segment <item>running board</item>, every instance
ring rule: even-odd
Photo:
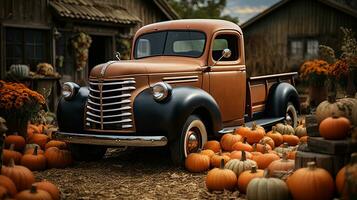
[[[280,117],[278,118],[268,118],[260,119],[252,121],[245,123],[246,126],[251,127],[254,121],[257,125],[259,125],[265,127],[274,125],[275,124],[279,122],[281,122],[286,118],[284,117]],[[222,134],[231,133],[235,131],[235,129],[239,128],[241,126],[237,126],[233,127],[228,127],[221,130],[217,133]]]

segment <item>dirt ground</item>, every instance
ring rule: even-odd
[[[187,172],[186,170],[174,166],[170,161],[168,151],[161,149],[144,149],[130,149],[123,151],[123,149],[109,149],[104,159],[96,162],[77,162],[71,167],[64,169],[51,169],[41,172],[34,172],[38,179],[46,179],[53,182],[58,185],[62,193],[62,199],[244,199],[244,196],[240,195],[238,191],[234,192],[227,191],[209,193],[205,187],[204,180],[206,173],[195,174]]]

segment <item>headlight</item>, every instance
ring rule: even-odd
[[[62,95],[66,100],[70,100],[71,99],[78,93],[80,86],[75,83],[71,82],[67,82],[63,84],[62,89]]]
[[[158,101],[162,101],[169,97],[171,94],[172,87],[168,84],[163,82],[157,82],[159,83],[155,83],[151,88],[152,88],[152,92],[154,100]]]

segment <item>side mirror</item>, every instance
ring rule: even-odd
[[[231,53],[232,53],[230,49],[227,48],[222,51],[222,56],[218,61],[222,59],[224,56],[224,58],[228,58],[231,57]]]

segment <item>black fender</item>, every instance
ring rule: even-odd
[[[79,133],[83,132],[84,122],[84,113],[86,102],[88,97],[89,91],[87,87],[81,87],[76,95],[70,100],[65,100],[62,96],[60,99],[57,108],[57,119],[60,132],[61,131],[68,132]]]
[[[177,87],[172,89],[171,96],[166,100],[162,102],[156,102],[153,98],[150,87],[144,90],[134,99],[134,114],[136,131],[142,133],[149,133],[152,135],[166,135],[170,141],[174,140],[179,134],[184,123],[191,114],[196,114],[202,119],[207,127],[207,133],[211,136],[217,136],[218,131],[222,129],[220,109],[212,96],[206,92],[198,88],[190,87]]]
[[[286,111],[288,102],[292,102],[297,111],[300,112],[300,106],[298,93],[296,89],[291,84],[284,82],[280,82],[275,84],[270,88],[266,105],[265,113],[266,111],[266,116],[277,117],[281,117],[286,115]]]

